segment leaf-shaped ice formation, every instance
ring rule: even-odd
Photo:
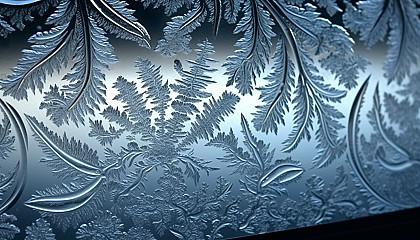
[[[396,81],[400,84],[404,78],[409,75],[411,66],[416,65],[420,55],[420,46],[417,41],[420,37],[420,20],[418,16],[420,11],[416,2],[412,0],[403,1],[401,0],[377,0],[373,1],[357,1],[357,7],[346,1],[347,7],[343,17],[345,25],[352,31],[359,34],[362,41],[364,41],[367,47],[371,47],[387,38],[388,50],[387,58],[384,64],[385,76],[389,81]]]
[[[26,206],[35,210],[40,213],[42,217],[49,217],[64,230],[71,226],[74,228],[79,226],[83,222],[95,216],[99,210],[103,208],[103,204],[105,200],[104,191],[104,182],[107,177],[99,176],[84,185],[74,182],[67,184],[62,184],[42,191],[38,191],[30,199],[25,202]]]
[[[103,181],[105,177],[98,176],[91,183],[76,191],[48,196],[35,196],[25,202],[25,205],[34,209],[41,211],[52,213],[61,213],[70,212],[78,209],[82,207],[87,203],[94,197],[101,187]]]
[[[234,107],[239,101],[239,97],[232,93],[225,91],[217,100],[212,97],[208,104],[204,102],[204,109],[202,113],[197,115],[195,122],[191,123],[191,128],[182,142],[181,146],[189,145],[195,142],[199,139],[204,139],[208,140],[213,137],[213,133],[215,129],[220,130],[219,126],[226,116],[233,113]]]
[[[31,49],[23,50],[23,56],[19,61],[17,66],[13,68],[13,72],[8,78],[1,81],[5,95],[11,95],[17,99],[27,99],[27,89],[30,88],[34,91],[43,89],[47,74],[51,75],[67,65],[73,55],[75,62],[71,70],[63,79],[69,82],[61,89],[51,87],[50,92],[46,92],[41,108],[47,108],[47,113],[56,125],[67,123],[69,119],[76,123],[84,123],[84,115],[92,114],[95,109],[99,109],[99,105],[105,103],[104,76],[101,69],[107,69],[108,65],[117,62],[116,56],[112,55],[113,47],[108,43],[108,39],[105,35],[106,31],[112,33],[121,38],[135,41],[144,46],[150,47],[149,42],[150,38],[145,28],[137,22],[132,15],[133,11],[126,8],[127,4],[123,1],[111,0],[91,0],[87,1],[75,0],[61,1],[56,10],[47,20],[47,24],[54,26],[48,31],[36,33],[28,40],[34,44]],[[14,3],[10,3],[8,8],[13,8]],[[41,2],[36,4],[45,5]]]
[[[7,159],[9,153],[10,153],[15,150],[14,146],[13,146],[15,139],[13,136],[10,136],[11,132],[11,122],[6,118],[2,119],[3,124],[0,124],[0,159]]]
[[[252,93],[252,87],[254,84],[255,78],[259,76],[266,65],[268,61],[270,53],[271,39],[274,35],[274,34],[271,28],[273,22],[268,13],[263,7],[261,1],[257,0],[258,1],[246,1],[243,10],[245,13],[235,29],[233,34],[237,34],[240,32],[245,32],[243,37],[235,45],[241,48],[235,51],[235,55],[228,57],[227,61],[224,65],[227,69],[225,74],[229,76],[229,80],[227,86],[232,85],[236,82],[236,87],[242,95],[248,94]]]
[[[315,134],[318,142],[317,148],[319,149],[318,154],[313,160],[313,167],[325,167],[344,152],[345,146],[343,139],[338,138],[338,130],[344,127],[336,120],[345,117],[332,106],[327,104],[324,100],[334,102],[339,102],[345,96],[346,92],[332,88],[322,83],[323,79],[320,75],[314,75],[312,71],[316,71],[312,60],[309,56],[304,48],[300,44],[295,37],[291,29],[286,29],[285,23],[277,16],[276,18],[286,35],[288,42],[292,46],[293,52],[297,60],[297,65],[299,73],[297,81],[297,86],[294,93],[296,96],[292,102],[295,103],[294,127],[288,138],[284,143],[286,146],[283,151],[288,152],[294,150],[300,141],[304,138],[310,139],[310,130],[313,124],[312,119],[317,115],[319,128]]]
[[[169,95],[170,93],[168,82],[164,83],[160,74],[160,67],[156,67],[152,64],[150,60],[139,58],[136,62],[136,66],[138,69],[139,79],[141,79],[143,84],[142,87],[143,89],[147,89],[146,91],[147,97],[154,106],[152,109],[153,110],[159,113],[159,120],[156,120],[161,124],[162,124],[166,114],[165,112],[169,103],[171,99]]]
[[[373,113],[374,119],[373,124],[376,130],[379,134],[385,143],[393,149],[397,154],[401,156],[399,161],[388,161],[385,155],[385,153],[382,147],[379,148],[376,155],[380,163],[385,167],[392,171],[401,171],[411,167],[416,164],[420,164],[420,159],[417,159],[405,149],[399,143],[395,142],[389,137],[384,125],[383,120],[384,118],[381,112],[381,104],[379,94],[379,87],[377,84],[375,91],[373,105]]]
[[[8,77],[8,79],[2,80],[4,93],[6,95],[13,95],[18,99],[27,99],[27,90],[29,87],[33,91],[43,88],[47,74],[52,74],[54,70],[62,65],[66,66],[69,59],[70,52],[74,46],[74,40],[72,37],[73,30],[68,30],[74,28],[75,21],[71,21],[71,22],[55,27],[48,31],[44,32],[40,32],[32,36],[28,41],[35,43],[30,50],[26,49],[23,52],[24,56],[20,59],[17,67],[13,68],[13,74]],[[55,47],[56,48],[51,49],[47,47]]]
[[[147,0],[143,1],[145,6],[151,5],[152,1],[155,7],[165,6],[165,14],[170,15],[175,10],[183,6],[187,7],[189,11],[182,15],[172,17],[171,20],[164,29],[164,38],[158,41],[158,46],[155,48],[164,55],[174,55],[179,52],[187,52],[191,51],[189,44],[192,38],[191,33],[200,26],[206,19],[208,16],[208,21],[213,23],[213,35],[216,36],[218,34],[222,19],[223,18],[229,23],[236,23],[236,21],[242,0],[212,0],[214,1],[200,0],[195,1],[177,0],[166,1],[158,0]]]
[[[25,202],[25,205],[40,212],[42,216],[49,216],[64,229],[70,226],[75,226],[95,215],[96,211],[101,208],[104,200],[105,183],[115,177],[119,170],[123,165],[119,158],[115,158],[105,161],[99,161],[95,151],[91,150],[87,145],[73,139],[68,140],[65,134],[62,138],[51,131],[33,117],[27,116],[27,120],[33,131],[35,137],[46,156],[42,161],[53,169],[53,173],[58,175],[62,178],[71,178],[73,181],[68,184],[63,184],[52,188],[48,188],[44,191],[38,191],[32,198]]]
[[[302,68],[298,77],[297,86],[294,92],[296,96],[293,100],[295,113],[294,114],[294,127],[288,138],[283,142],[286,146],[282,151],[289,152],[295,149],[301,140],[305,138],[309,140],[311,136],[310,131],[313,125],[313,118],[317,115],[319,128],[315,133],[318,144],[318,154],[312,161],[314,167],[325,167],[342,154],[345,148],[344,139],[338,137],[338,130],[344,127],[336,120],[344,117],[344,115],[338,111],[332,106],[327,104],[324,100],[334,102],[338,102],[346,95],[346,91],[340,91],[330,87],[322,83],[322,77],[317,75],[313,75]],[[301,60],[306,64],[298,63],[299,68],[312,65],[312,60],[305,53],[301,47],[296,48],[301,56]]]
[[[364,95],[366,91],[370,77],[370,75],[365,81],[358,92],[354,101],[352,105],[348,125],[348,139],[349,151],[348,158],[354,172],[358,180],[366,190],[368,190],[369,194],[379,201],[383,204],[396,208],[404,207],[408,207],[407,205],[394,202],[387,197],[380,193],[371,182],[371,179],[366,175],[365,170],[361,162],[358,138],[359,128],[358,126],[360,122],[360,110],[362,106]]]
[[[293,85],[294,71],[294,64],[288,56],[289,55],[284,53],[286,46],[283,40],[279,39],[277,44],[275,56],[273,57],[274,61],[274,72],[264,79],[270,82],[266,86],[256,89],[261,91],[260,99],[266,104],[257,106],[258,111],[254,113],[255,117],[252,121],[256,129],[265,133],[272,132],[277,133],[279,123],[285,124],[284,120],[285,112],[290,110],[288,104],[291,100],[291,94]]]
[[[96,155],[96,151],[91,150],[86,144],[82,145],[81,141],[77,141],[73,138],[69,140],[65,134],[62,138],[47,129],[43,124],[38,122],[35,118],[27,115],[27,120],[34,132],[35,137],[43,151],[47,155],[42,161],[47,163],[47,165],[53,168],[53,173],[58,175],[63,178],[69,177],[84,178],[88,175],[93,177],[102,175],[102,169],[98,166],[99,162]]]
[[[26,129],[23,123],[23,121],[18,112],[9,104],[0,99],[0,107],[3,111],[8,119],[11,123],[16,132],[16,136],[19,146],[20,150],[19,161],[9,178],[7,178],[7,182],[2,183],[2,187],[9,184],[8,182],[14,181],[15,185],[12,191],[8,197],[0,204],[0,213],[3,213],[12,207],[18,200],[22,193],[26,183],[27,175],[27,157],[28,141]]]
[[[254,136],[244,115],[241,115],[242,134],[244,135],[244,145],[248,148],[249,152],[244,152],[242,148],[238,146],[238,140],[234,135],[231,128],[230,134],[220,133],[205,145],[221,148],[228,154],[219,159],[224,162],[229,162],[229,167],[235,167],[234,173],[239,173],[244,176],[244,179],[240,179],[242,190],[247,198],[253,199],[247,212],[247,217],[239,225],[239,230],[243,230],[248,229],[252,222],[255,222],[259,215],[266,215],[270,214],[267,210],[265,205],[269,203],[273,199],[284,194],[287,194],[287,190],[281,187],[289,182],[296,181],[302,174],[304,170],[301,166],[299,162],[294,161],[289,158],[282,160],[278,160],[272,163],[275,149],[269,152],[269,146]]]
[[[209,84],[216,83],[208,74],[218,70],[213,68],[209,65],[217,61],[213,59],[209,56],[214,54],[214,48],[212,44],[206,39],[201,43],[197,44],[198,48],[196,50],[196,60],[189,60],[190,70],[188,71],[184,70],[180,70],[179,74],[180,74],[182,78],[176,80],[177,84],[171,84],[170,87],[176,92],[188,98],[198,99],[199,98],[209,98],[211,95],[211,93],[204,91]]]
[[[302,174],[304,170],[300,167],[296,167],[295,165],[289,164],[283,164],[277,166],[261,178],[261,187],[265,187],[266,186],[272,182],[277,179],[280,179],[279,183],[285,183],[292,180]]]

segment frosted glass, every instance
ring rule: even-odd
[[[342,221],[420,206],[420,59],[420,2],[416,0],[363,1],[335,0],[170,0],[123,1],[119,0],[56,0],[8,1],[0,0],[0,119],[0,239],[225,239]]]

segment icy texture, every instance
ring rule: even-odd
[[[17,220],[17,219],[14,215],[10,215],[3,213],[4,214],[0,215],[0,237],[3,239],[14,239],[14,238],[16,234],[20,233],[20,230],[15,225],[10,222],[13,222]]]
[[[56,86],[50,86],[50,91],[45,93],[44,101],[39,108],[47,108],[47,114],[53,122],[59,126],[71,120],[77,124],[84,123],[84,115],[93,114],[94,110],[99,109],[99,104],[105,104],[105,87],[103,82],[105,77],[101,70],[108,68],[109,64],[115,63],[118,59],[112,54],[113,48],[108,42],[107,32],[115,35],[120,38],[138,42],[142,46],[149,46],[150,38],[145,28],[132,16],[133,10],[126,8],[127,3],[123,1],[109,0],[93,0],[87,1],[70,0],[66,1],[60,1],[53,14],[48,17],[46,24],[53,26],[50,30],[34,34],[28,41],[33,43],[31,49],[22,50],[23,56],[19,61],[17,66],[13,68],[13,73],[1,81],[4,95],[10,95],[17,99],[28,99],[27,89],[43,91],[47,75],[51,75],[69,64],[69,61],[74,60],[71,71],[62,78],[68,83],[60,89]],[[57,5],[56,1],[35,1],[31,2],[7,1],[3,3],[6,7],[0,11],[0,16],[5,15],[18,14],[32,20],[31,12],[37,10],[41,13],[47,9],[48,4]],[[12,15],[12,23],[23,29],[23,22],[13,20],[15,15]],[[2,33],[11,27],[1,20]]]
[[[403,1],[401,0],[374,0],[372,1],[357,1],[357,7],[346,1],[347,7],[343,19],[345,26],[354,32],[359,33],[361,41],[364,41],[368,48],[372,47],[379,42],[383,41],[387,38],[388,51],[386,60],[384,65],[385,73],[385,77],[390,81],[394,80],[401,83],[404,78],[410,74],[410,69],[412,65],[417,63],[419,56],[420,46],[417,40],[420,38],[420,20],[418,17],[420,11],[418,7],[418,1],[412,0]]]
[[[420,75],[418,62],[420,54],[420,0],[309,0],[147,0],[137,1],[107,0],[0,0],[0,37],[11,41],[24,30],[38,28],[28,40],[29,44],[9,75],[1,73],[0,126],[0,239],[60,239],[70,237],[82,239],[220,239],[314,225],[420,206]],[[128,64],[124,56],[122,69],[108,69],[117,61],[113,44],[125,43],[139,56],[133,65]],[[2,67],[9,63],[2,51]],[[38,96],[39,110],[31,105]],[[137,47],[115,38],[136,42]],[[29,226],[22,226],[18,220],[28,221]]]
[[[26,229],[26,235],[25,240],[36,240],[40,239],[51,240],[56,240],[55,235],[52,231],[50,224],[45,220],[41,218],[38,218],[35,223],[32,223],[32,226],[28,226]]]

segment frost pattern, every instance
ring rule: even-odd
[[[25,1],[4,1],[4,0],[0,2],[0,37],[6,37],[12,32],[16,31],[16,29],[21,30],[25,29],[25,21],[33,21],[37,13],[42,16],[51,6],[57,6],[60,0],[47,0],[41,1],[37,0]],[[3,19],[7,19],[10,21],[2,20]]]
[[[350,124],[354,125],[351,137],[352,143],[352,157],[350,160],[354,169],[358,177],[357,181],[362,193],[369,198],[370,208],[370,212],[375,213],[416,206],[418,202],[419,193],[416,189],[419,183],[415,180],[418,175],[419,161],[419,153],[416,147],[420,131],[418,123],[418,110],[415,104],[419,103],[417,99],[411,94],[416,94],[419,90],[418,84],[419,72],[410,76],[410,81],[397,94],[406,97],[399,100],[396,95],[388,93],[384,93],[384,104],[382,102],[378,84],[376,87],[373,96],[373,105],[367,116],[373,128],[373,132],[369,139],[363,133],[358,142],[358,132],[357,125],[358,121],[358,116],[361,106],[361,102],[365,89],[361,88],[356,103],[354,105]],[[388,126],[385,121],[387,119],[382,109],[385,108],[391,125]],[[395,123],[402,132],[399,134],[395,133]],[[400,194],[389,194],[396,189],[402,190]],[[405,112],[401,116],[401,111]],[[412,102],[410,98],[414,99]]]
[[[89,134],[89,137],[94,137],[99,141],[101,145],[105,145],[108,144],[112,145],[112,141],[119,138],[121,135],[123,131],[122,129],[116,130],[116,128],[110,125],[108,130],[107,130],[103,127],[102,122],[101,120],[97,120],[93,121],[90,119],[89,121],[91,130]]]
[[[11,123],[9,119],[5,118],[2,121],[3,124],[0,124],[0,159],[4,160],[8,158],[8,154],[14,151],[15,149],[13,145],[15,140],[14,136],[11,136]]]
[[[142,46],[148,47],[150,38],[145,28],[132,16],[133,10],[126,8],[127,3],[123,1],[111,0],[92,0],[88,1],[72,0],[61,0],[53,13],[48,17],[46,24],[52,26],[50,30],[34,34],[28,41],[33,43],[32,48],[23,50],[23,56],[19,61],[17,66],[12,69],[13,73],[0,82],[5,95],[10,95],[19,100],[28,98],[27,89],[43,91],[47,75],[51,75],[69,64],[72,59],[74,60],[71,70],[62,78],[68,83],[61,88],[50,86],[50,92],[45,92],[44,101],[39,108],[47,110],[47,114],[54,123],[59,126],[70,121],[77,123],[84,123],[84,116],[92,113],[98,109],[100,104],[105,104],[105,87],[104,82],[105,76],[102,70],[108,68],[109,64],[115,63],[118,59],[112,54],[113,48],[105,34],[110,32],[120,38],[137,42]],[[33,8],[44,12],[50,1],[42,2],[37,1],[27,2],[12,1],[6,3],[6,8],[23,15],[30,19],[30,14]]]
[[[314,225],[328,222],[335,217],[340,216],[344,216],[350,218],[358,217],[367,215],[366,209],[361,206],[362,200],[353,192],[348,191],[348,176],[344,171],[344,166],[337,167],[335,179],[327,187],[326,183],[321,177],[313,175],[306,180],[306,191],[301,193],[300,194],[300,201],[288,198],[276,210],[275,208],[271,209],[273,216],[288,222],[289,227],[301,227]]]
[[[81,225],[76,234],[76,239],[89,239],[93,240],[108,239],[122,239],[124,234],[121,230],[123,226],[120,219],[113,215],[108,211],[104,213],[99,213],[97,219],[90,222],[91,223]]]
[[[215,138],[211,139],[207,145],[221,148],[228,154],[219,160],[229,163],[228,167],[235,167],[234,173],[239,173],[245,177],[239,180],[244,197],[248,200],[250,208],[246,209],[247,215],[238,226],[239,230],[244,230],[251,233],[267,232],[267,229],[259,230],[261,222],[263,217],[269,217],[269,212],[267,212],[266,207],[272,201],[284,195],[287,195],[287,191],[283,186],[298,179],[304,171],[299,162],[291,160],[291,158],[283,159],[272,162],[275,150],[269,151],[269,145],[258,139],[252,134],[248,122],[242,114],[241,119],[242,133],[244,137],[244,145],[250,150],[244,152],[242,148],[238,146],[238,140],[234,135],[231,128],[229,134],[219,133]]]
[[[396,80],[400,84],[404,78],[410,74],[410,69],[412,65],[416,65],[420,55],[420,46],[417,41],[420,37],[420,20],[418,16],[420,12],[418,5],[418,1],[412,0],[403,1],[401,0],[392,0],[388,1],[382,0],[377,0],[373,1],[358,1],[356,7],[346,0],[347,7],[343,18],[345,25],[352,31],[359,34],[361,39],[369,49],[379,42],[387,40],[388,49],[387,58],[384,65],[385,77],[390,81]]]
[[[5,159],[11,151],[14,150],[14,145],[15,136],[19,147],[19,159],[14,168],[6,175],[0,172],[0,197],[7,192],[9,196],[4,197],[0,205],[0,213],[4,214],[8,210],[15,204],[20,197],[24,189],[27,177],[27,167],[28,161],[27,157],[28,141],[27,133],[21,117],[14,107],[0,98],[0,108],[5,115],[3,121],[4,127],[0,125],[2,131],[2,151],[0,154]],[[14,137],[9,136],[10,132],[10,127],[13,126],[15,133]],[[9,215],[4,218],[9,219]]]
[[[151,240],[155,240],[152,234],[148,230],[141,227],[134,227],[130,228],[128,232],[123,232],[124,225],[119,218],[114,215],[109,211],[105,211],[107,212],[102,212],[97,215],[96,219],[86,224],[82,224],[79,228],[76,233],[76,239],[86,239],[93,240],[110,239],[133,240],[138,239]]]
[[[97,153],[81,142],[74,139],[75,138],[68,139],[65,134],[62,138],[47,129],[43,124],[38,122],[34,117],[27,116],[27,119],[33,131],[35,137],[46,156],[41,161],[51,168],[53,173],[59,177],[65,179],[72,179],[71,183],[63,183],[47,189],[43,191],[37,191],[32,198],[25,202],[25,205],[40,212],[43,217],[50,216],[64,229],[70,226],[75,227],[83,221],[96,215],[97,211],[101,208],[104,201],[105,185],[106,180],[111,176],[113,171],[117,171],[121,166],[120,162],[99,161]]]
[[[189,60],[190,70],[178,69],[182,79],[176,79],[177,84],[169,84],[162,81],[162,77],[159,72],[159,67],[155,67],[149,60],[139,58],[136,63],[139,70],[139,78],[142,84],[142,89],[147,89],[147,92],[139,93],[135,82],[128,81],[122,77],[118,78],[114,85],[119,93],[114,99],[124,102],[123,111],[109,106],[101,114],[110,122],[115,124],[124,131],[128,131],[133,135],[140,135],[140,139],[148,144],[142,146],[135,142],[131,142],[118,155],[124,161],[129,161],[131,166],[137,157],[143,160],[136,163],[137,169],[132,175],[133,182],[124,185],[125,190],[121,191],[119,195],[126,194],[136,187],[142,180],[144,174],[157,167],[171,168],[171,166],[180,164],[185,166],[185,174],[198,183],[201,171],[208,172],[216,169],[207,165],[211,162],[194,156],[192,150],[188,147],[201,139],[208,139],[212,137],[215,129],[219,129],[219,124],[228,115],[233,112],[235,104],[240,100],[235,94],[225,91],[217,100],[205,91],[206,86],[214,82],[207,73],[216,71],[209,66],[214,60],[209,57],[214,52],[211,43],[206,40],[198,44],[196,60]],[[204,110],[198,114],[198,103],[205,99],[209,99],[202,105]],[[171,118],[165,117],[170,105],[172,107]],[[170,93],[171,89],[177,94],[175,98],[171,100]],[[158,113],[158,117],[152,120],[152,110]],[[186,123],[190,123],[190,128],[185,130]],[[153,104],[151,109],[147,107],[148,103]]]
[[[135,226],[143,226],[153,229],[159,237],[170,236],[180,239],[203,239],[208,238],[213,239],[223,237],[218,231],[225,227],[229,227],[233,218],[229,215],[234,209],[238,201],[229,201],[228,198],[231,192],[232,183],[227,182],[222,176],[217,178],[215,189],[210,193],[208,184],[203,183],[191,193],[187,193],[187,186],[182,176],[182,172],[177,169],[171,172],[167,171],[158,180],[159,188],[155,190],[153,195],[140,194],[138,197],[127,199],[123,202],[124,210],[125,214],[130,216]]]
[[[189,44],[192,38],[190,34],[204,23],[208,17],[208,22],[213,22],[213,35],[217,35],[223,18],[228,23],[236,23],[241,3],[242,5],[243,0],[218,0],[212,1],[202,0],[198,1],[176,0],[167,1],[155,0],[147,0],[143,2],[146,7],[150,4],[153,3],[155,7],[164,6],[165,8],[165,14],[170,15],[177,9],[184,6],[188,7],[190,10],[181,16],[172,17],[171,20],[164,29],[164,38],[158,41],[156,49],[164,55],[174,55],[179,52],[187,52],[191,51]]]
[[[38,218],[35,223],[32,223],[32,226],[28,226],[26,229],[26,235],[25,240],[36,240],[40,239],[51,240],[55,240],[55,234],[54,234],[50,225],[45,219],[41,218]]]
[[[56,239],[50,224],[64,231],[74,231],[77,239],[217,239],[314,225],[419,206],[420,200],[419,101],[419,72],[410,73],[417,65],[419,53],[419,0],[383,0],[361,1],[311,0],[144,0],[132,5],[157,8],[162,7],[169,20],[155,49],[165,56],[194,52],[196,58],[186,60],[174,59],[175,79],[165,80],[160,68],[141,56],[136,62],[138,80],[132,80],[119,76],[111,87],[116,105],[105,105],[105,69],[118,60],[108,39],[109,34],[150,48],[150,38],[146,30],[136,19],[124,0],[48,0],[10,1],[0,0],[0,37],[9,37],[40,15],[47,13],[47,31],[37,33],[30,37],[31,48],[23,50],[23,56],[7,78],[0,81],[3,93],[18,100],[29,99],[28,90],[43,92],[48,76],[72,66],[63,76],[64,84],[50,85],[40,106],[55,125],[74,124],[78,127],[89,119],[88,136],[99,144],[78,140],[68,132],[58,133],[37,115],[26,115],[26,123],[12,105],[0,98],[3,117],[0,127],[0,161],[18,158],[10,170],[0,173],[0,239],[13,239],[20,231],[13,223],[18,218],[7,213],[18,201],[26,184],[28,139],[25,126],[29,126],[43,154],[41,161],[59,180],[36,192],[24,204],[42,216],[26,228],[26,239]],[[372,85],[373,79],[381,81],[377,76],[369,76],[358,89],[352,103],[345,137],[342,121],[346,116],[335,108],[359,82],[359,75],[370,62],[353,53],[354,42],[345,28],[358,35],[369,49],[384,40],[389,45],[384,67],[386,80],[398,83],[398,91],[390,92],[382,84]],[[235,45],[236,49],[223,64],[227,81],[226,88],[216,92],[211,89],[218,81],[214,47],[207,39],[198,43],[194,50],[190,46],[195,30],[213,24],[208,37],[216,37],[227,24],[234,25],[233,35],[241,35]],[[312,161],[312,169],[289,155],[305,139],[310,140],[314,133],[317,144],[317,154]],[[261,101],[253,113],[239,112],[237,105],[241,100],[236,91],[243,95],[257,95]],[[280,136],[290,111],[294,113],[293,128],[286,140],[271,147],[264,137]],[[315,168],[336,167],[336,178],[325,178]],[[332,165],[345,151],[348,145],[347,164],[342,166]],[[240,125],[240,129],[226,132],[224,128],[232,120]],[[213,151],[218,157],[200,155],[201,149]],[[371,127],[371,132],[360,129],[367,118]],[[232,170],[227,179],[225,169]]]
[[[18,219],[13,215],[9,215],[5,213],[4,212],[1,216],[0,214],[0,237],[3,239],[14,239],[16,234],[20,233],[20,231],[18,227],[11,223],[12,222],[16,221]]]
[[[287,228],[290,224],[280,214],[283,198],[288,192],[286,185],[298,182],[305,171],[299,162],[290,158],[274,159],[275,150],[254,135],[245,116],[241,114],[241,121],[244,149],[238,145],[238,141],[232,129],[228,134],[221,132],[214,134],[224,116],[232,113],[239,97],[225,91],[216,101],[205,89],[213,82],[211,75],[215,70],[209,66],[215,61],[209,57],[214,52],[211,43],[206,40],[198,44],[196,59],[188,61],[189,69],[183,67],[181,61],[175,60],[175,68],[181,77],[173,85],[163,81],[159,69],[148,60],[140,58],[136,61],[140,82],[131,82],[120,76],[113,85],[119,91],[114,99],[122,102],[124,111],[109,106],[101,113],[116,131],[126,134],[129,141],[118,153],[109,148],[105,148],[105,159],[99,160],[97,153],[84,144],[65,135],[61,137],[49,130],[33,117],[27,116],[27,120],[45,155],[41,161],[47,164],[55,174],[69,182],[39,191],[25,203],[64,228],[71,226],[78,227],[77,239],[129,239],[131,233],[151,239],[171,236],[181,239],[224,238],[223,228],[255,234]],[[319,188],[301,194],[318,196],[318,202],[311,202],[304,221],[315,224],[330,220],[337,212],[355,216],[358,202],[348,198],[347,177],[340,167],[337,179],[328,189],[324,190],[322,179],[315,177],[308,179],[308,189],[314,180]],[[221,158],[239,177],[239,183],[231,183],[219,175],[213,187],[201,180],[202,173],[210,174],[217,170],[211,163],[194,155],[190,145],[198,143],[197,139],[204,139],[209,142],[205,145],[223,149],[228,154]],[[148,179],[153,168],[158,172],[157,188],[149,189]],[[119,217],[120,213],[132,220],[133,226],[124,226]],[[97,214],[109,201],[113,203],[112,209]],[[104,122],[91,122],[92,134]],[[242,196],[232,196],[233,186],[242,192]],[[304,198],[300,202],[306,206],[308,199]],[[204,109],[201,113],[197,110],[200,105]],[[158,113],[152,120],[152,112]],[[170,106],[174,111],[166,112]],[[102,138],[97,139],[102,145]]]
[[[257,79],[266,68],[271,55],[271,46],[274,38],[278,35],[277,45],[273,58],[275,65],[273,72],[267,79],[270,83],[264,87],[259,88],[265,105],[260,106],[253,121],[257,130],[277,133],[279,123],[285,124],[281,120],[291,104],[294,104],[294,128],[285,142],[284,152],[289,152],[295,149],[303,138],[310,141],[314,118],[318,119],[317,124],[319,129],[315,134],[318,144],[319,153],[313,160],[313,167],[326,167],[335,159],[342,155],[345,149],[345,140],[338,137],[338,131],[344,127],[338,121],[345,116],[330,104],[340,102],[347,92],[339,90],[325,83],[324,79],[319,73],[319,64],[324,69],[329,71],[339,79],[339,83],[350,89],[357,85],[356,79],[360,70],[364,70],[368,63],[366,59],[353,55],[352,47],[354,43],[345,29],[321,17],[314,5],[300,1],[245,0],[236,2],[243,6],[239,8],[243,15],[236,25],[234,34],[244,33],[243,37],[234,45],[238,48],[233,55],[229,56],[223,66],[227,69],[225,73],[229,79],[226,86],[234,85],[242,95],[253,94]],[[160,40],[157,49],[165,55],[173,55],[180,51],[186,52],[190,51],[188,44],[191,39],[190,33],[196,29],[210,14],[209,21],[213,22],[216,35],[220,20],[220,9],[215,7],[221,4],[218,0],[211,4],[207,1],[197,1],[193,9],[184,15],[173,17],[164,30],[164,39]],[[331,16],[340,10],[335,1],[314,1],[320,6],[326,9]],[[274,25],[281,30],[276,34],[273,30]],[[313,59],[319,59],[318,65]],[[295,97],[289,97],[292,91]],[[232,10],[226,7],[225,11]]]
[[[218,169],[210,166],[210,162],[195,156],[189,146],[201,139],[210,139],[224,117],[233,112],[235,104],[239,101],[237,96],[226,91],[216,100],[204,91],[206,84],[213,82],[205,73],[214,71],[207,64],[215,61],[209,57],[213,52],[211,43],[206,40],[198,45],[196,61],[189,61],[192,69],[180,71],[182,78],[172,85],[163,82],[158,69],[148,60],[140,58],[137,62],[143,89],[148,89],[147,96],[138,93],[136,83],[119,77],[113,86],[120,92],[115,98],[124,103],[124,113],[109,106],[102,113],[109,122],[117,125],[121,131],[128,131],[133,139],[118,154],[109,149],[105,150],[106,159],[102,160],[98,158],[97,153],[84,144],[66,136],[61,137],[51,131],[33,117],[27,115],[27,120],[33,131],[34,135],[45,155],[41,161],[51,168],[53,173],[64,179],[72,180],[36,193],[24,204],[40,212],[42,216],[49,216],[62,227],[76,226],[85,220],[93,217],[106,201],[105,192],[111,193],[112,201],[118,203],[144,185],[148,173],[153,169],[162,169],[168,177],[175,177],[184,182],[181,172],[198,184],[201,172],[209,173]],[[107,224],[102,227],[93,222],[87,225],[82,225],[78,231],[78,239],[88,237],[93,227],[97,231],[106,231]],[[207,98],[211,98],[203,104],[204,111],[199,115],[196,109],[199,102]],[[148,107],[147,101],[151,102],[153,110],[159,113],[158,117],[152,121],[152,111]],[[174,109],[170,118],[166,118],[165,112],[170,105]],[[179,94],[173,101],[169,95],[170,88]],[[184,131],[185,123],[192,120],[189,131]],[[101,122],[91,124],[94,133]],[[222,199],[225,189],[216,197]],[[133,141],[138,135],[143,142]],[[138,229],[132,229],[140,234],[147,234]],[[99,222],[115,219],[104,216],[105,220]],[[119,181],[125,175],[126,180]]]

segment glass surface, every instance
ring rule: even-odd
[[[420,58],[420,2],[416,0],[374,0],[359,1],[337,0],[169,0],[124,1],[120,0],[0,0],[0,109],[0,239],[226,239],[340,221],[420,206]]]

